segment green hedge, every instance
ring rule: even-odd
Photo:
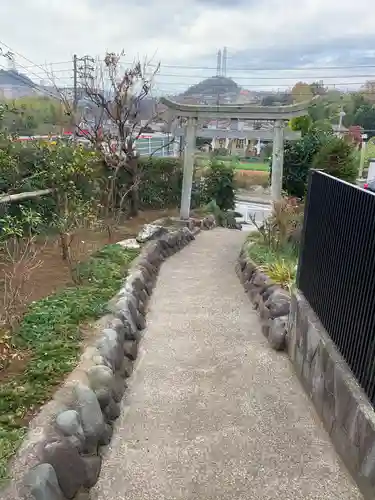
[[[140,157],[139,163],[142,174],[139,190],[140,194],[140,203],[142,208],[149,208],[158,209],[168,207],[175,207],[179,205],[180,201],[182,185],[182,163],[179,158],[167,157],[163,158],[153,157]]]

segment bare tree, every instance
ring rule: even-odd
[[[150,97],[155,76],[159,70],[160,64],[154,65],[152,71],[147,61],[143,64],[136,62],[130,67],[124,67],[121,61],[124,54],[117,54],[112,52],[106,54],[104,60],[95,59],[88,56],[79,59],[78,66],[78,93],[81,99],[81,106],[74,106],[74,102],[63,91],[59,91],[68,114],[72,115],[72,122],[75,129],[100,153],[105,165],[111,172],[106,193],[105,207],[108,215],[115,212],[116,208],[123,209],[125,201],[129,200],[130,216],[137,215],[139,208],[139,187],[142,176],[138,154],[134,143],[140,136],[144,128],[158,116],[153,108],[146,123],[142,128],[140,116],[142,103]],[[119,180],[120,174],[122,178],[121,184]],[[127,180],[124,186],[124,176]]]
[[[32,289],[27,286],[34,271],[42,265],[41,255],[46,243],[46,239],[43,244],[36,242],[36,237],[30,234],[23,238],[15,237],[5,241],[1,247],[1,262],[0,264],[3,269],[2,278],[2,299],[0,319],[0,328],[3,324],[12,331],[18,324],[26,306],[29,301]]]

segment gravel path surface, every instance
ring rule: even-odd
[[[151,301],[148,323],[139,358],[110,447],[105,457],[100,481],[92,492],[92,498],[102,500],[241,500],[266,499],[345,500],[362,498],[338,459],[330,442],[301,387],[286,356],[271,350],[260,332],[259,321],[234,272],[234,264],[245,236],[243,232],[218,229],[198,235],[197,240],[163,264],[157,286]]]

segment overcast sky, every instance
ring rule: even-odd
[[[161,62],[162,68],[157,81],[157,88],[164,92],[182,91],[186,86],[215,73],[217,50],[225,45],[228,49],[227,73],[246,88],[283,88],[297,80],[318,79],[322,78],[329,84],[349,88],[371,76],[375,77],[375,10],[370,0],[140,0],[134,2],[128,0],[0,0],[0,41],[35,64],[54,63],[55,74],[63,81],[69,82],[72,55],[100,55],[107,51],[125,51],[127,61],[139,57]],[[37,67],[27,69],[34,80],[41,79],[44,73]],[[16,61],[20,68],[32,64],[16,54]],[[319,69],[338,66],[346,69]],[[0,65],[7,65],[2,59]]]

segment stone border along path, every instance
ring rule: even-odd
[[[329,499],[352,500],[362,498],[347,472],[338,459],[326,433],[315,415],[310,402],[299,384],[287,356],[271,349],[260,331],[259,321],[234,272],[235,262],[244,239],[244,233],[222,229],[201,233],[193,243],[163,264],[150,305],[147,328],[141,344],[137,367],[133,374],[111,444],[105,456],[99,481],[91,493],[92,500],[191,500],[242,499],[315,500]]]
[[[159,224],[146,225],[135,239],[117,243],[129,249],[143,244],[140,255],[133,261],[122,287],[109,304],[110,312],[97,323],[99,330],[95,343],[85,349],[77,366],[51,400],[30,423],[28,434],[10,466],[12,479],[0,493],[0,497],[5,500],[15,500],[21,497],[36,500],[88,500],[90,489],[98,479],[102,462],[102,447],[108,445],[113,433],[113,423],[121,414],[120,404],[127,386],[126,379],[132,375],[133,362],[137,356],[139,343],[144,329],[148,303],[156,282],[159,270],[163,261],[191,242],[200,229],[210,229],[215,226],[215,218],[210,215],[200,220],[189,220],[189,228],[177,221],[164,227]]]

